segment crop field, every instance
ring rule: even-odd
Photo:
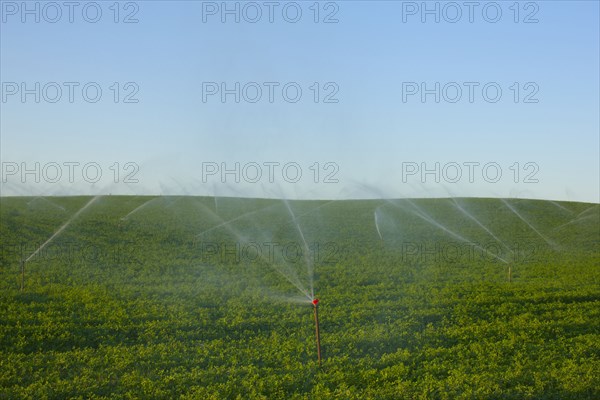
[[[311,201],[173,196],[106,196],[98,197],[2,197],[0,201],[0,399],[544,399],[600,399],[600,208],[599,204],[512,199],[455,198],[435,199]],[[318,365],[312,299],[318,298],[322,363]]]

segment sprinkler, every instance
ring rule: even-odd
[[[26,263],[30,261],[33,258],[50,243],[63,231],[84,211],[101,196],[95,196],[87,203],[67,220],[51,237],[39,247],[28,257],[21,261],[21,286],[20,290],[23,291],[24,288],[25,272]]]
[[[26,260],[21,260],[20,264],[21,268],[21,281],[20,290],[23,291],[24,289],[25,271],[25,266]]]
[[[318,307],[319,299],[315,298],[311,301],[314,307],[314,314],[316,330],[317,355],[319,367],[321,366],[321,354],[320,337],[319,332],[318,311]]]

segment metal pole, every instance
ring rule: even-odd
[[[316,336],[317,350],[318,362],[320,368],[321,366],[321,355],[320,336],[319,332],[318,311],[318,301],[316,298],[314,301],[313,299],[314,309],[314,314],[316,330]]]
[[[25,261],[23,260],[21,260],[21,285],[20,290],[22,291],[24,290],[24,286],[25,270]]]

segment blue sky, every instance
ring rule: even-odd
[[[440,9],[440,23],[431,14],[422,22],[422,2],[362,1],[319,2],[319,23],[315,23],[315,2],[275,2],[272,24],[264,2],[227,2],[227,7],[240,9],[240,23],[230,14],[221,22],[222,2],[178,1],[121,2],[117,24],[112,1],[98,3],[103,14],[96,23],[86,22],[80,8],[74,9],[74,23],[68,21],[68,8],[61,6],[62,18],[53,24],[45,20],[55,18],[55,10],[41,2],[26,3],[41,10],[39,24],[30,13],[23,16],[22,3],[2,1],[1,52],[2,109],[1,120],[2,195],[29,194],[176,194],[270,196],[307,198],[471,196],[484,197],[519,197],[596,202],[600,199],[599,2],[587,1],[499,2],[477,2],[471,23],[464,2],[427,2],[427,7]],[[264,90],[256,104],[228,95],[223,104],[219,94],[202,96],[208,82],[232,88],[254,82]],[[439,81],[441,100],[403,93],[410,87],[434,88]],[[102,89],[102,98],[93,104],[82,97],[81,87],[91,81]],[[48,82],[57,82],[64,92],[57,103],[46,101],[42,92]],[[280,89],[289,82],[303,91],[298,103],[285,101]],[[481,88],[486,85],[496,88],[503,90],[497,102],[485,101]],[[82,174],[81,169],[92,162],[103,174],[98,181]],[[39,81],[41,101],[36,104],[33,93],[21,99],[21,84],[33,89]],[[220,176],[221,168],[235,169],[240,164],[239,183],[233,174]],[[73,103],[69,102],[65,82],[76,82]],[[64,163],[78,162],[71,183]],[[137,103],[123,103],[124,96],[135,88]],[[243,20],[254,17],[257,4],[263,14],[256,24]],[[271,104],[265,82],[273,82],[275,96]],[[473,82],[474,98],[471,104],[465,82]],[[272,183],[267,177],[269,163],[276,163]],[[133,12],[138,23],[122,23],[125,16]],[[444,20],[454,18],[457,4],[463,16],[455,23]],[[459,86],[463,96],[455,103],[449,101]],[[284,20],[294,17],[297,8],[303,12],[297,23]],[[40,171],[22,176],[22,168],[35,170],[37,162]],[[256,164],[261,167],[261,179],[253,179]],[[61,167],[61,179],[54,179],[56,163]],[[338,23],[322,22],[332,12]],[[114,102],[114,81],[119,87],[118,103]],[[138,183],[123,182],[128,171]],[[334,92],[335,104],[322,101]],[[502,13],[497,22],[490,22],[499,8]],[[255,87],[251,83],[246,94],[253,98]],[[468,180],[468,165],[473,166],[473,179]],[[87,17],[94,18],[95,7],[89,7]],[[422,177],[423,167],[435,171]],[[303,173],[296,183],[294,176],[299,169]],[[333,182],[323,182],[330,172]],[[53,97],[52,84],[46,97]],[[318,102],[313,101],[318,86]]]

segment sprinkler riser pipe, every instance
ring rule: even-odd
[[[318,362],[320,368],[321,365],[321,355],[320,334],[319,330],[318,311],[318,300],[316,300],[316,304],[313,300],[314,308],[314,314],[315,322],[316,334],[317,354]]]
[[[21,283],[20,290],[23,291],[24,289],[25,268],[25,262],[23,259],[20,264],[21,264]]]

